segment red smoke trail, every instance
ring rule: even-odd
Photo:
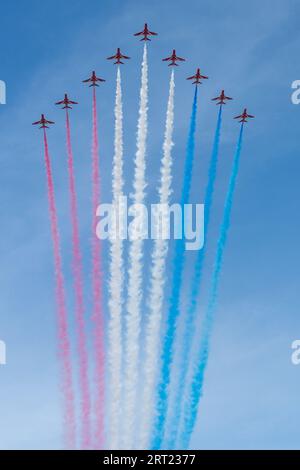
[[[95,412],[96,423],[95,436],[95,445],[97,449],[103,447],[104,435],[103,431],[104,427],[104,333],[102,305],[102,275],[100,267],[101,260],[100,253],[100,243],[96,236],[96,227],[97,223],[96,214],[97,208],[100,201],[99,156],[98,128],[97,124],[96,91],[94,86],[93,91],[93,116],[92,170],[92,208],[93,212],[92,231],[92,273],[93,295],[93,318],[95,326],[94,331],[94,339],[96,375],[95,379],[96,385]]]
[[[81,445],[84,450],[90,448],[91,442],[91,435],[90,424],[91,410],[90,395],[88,375],[88,357],[86,345],[86,339],[84,315],[83,282],[82,284],[82,262],[80,246],[79,227],[77,212],[77,202],[74,169],[74,162],[71,141],[70,123],[68,111],[66,108],[66,127],[68,164],[69,182],[71,209],[72,236],[73,250],[73,268],[75,299],[75,313],[77,332],[77,342],[79,361],[79,379],[81,398]]]
[[[64,396],[64,404],[65,444],[68,449],[75,448],[76,431],[75,426],[74,401],[70,345],[68,334],[67,314],[65,302],[64,279],[63,279],[61,255],[60,250],[60,242],[54,192],[54,186],[53,182],[47,138],[45,128],[44,135],[45,159],[47,180],[50,218],[54,252],[55,275],[56,281],[57,318],[58,332],[58,337],[59,343],[58,348],[61,361],[62,371],[62,388]]]

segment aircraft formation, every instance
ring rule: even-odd
[[[157,36],[157,33],[149,30],[147,22],[146,24],[145,22],[143,30],[134,34],[137,37],[141,37],[140,41],[151,41],[150,36]],[[187,59],[178,56],[174,48],[170,56],[162,59],[165,62],[170,62],[167,66],[178,66],[178,62],[182,62]],[[121,52],[119,47],[114,55],[107,57],[107,60],[115,60],[114,64],[119,65],[124,64],[123,60],[128,60],[131,58]],[[201,80],[205,80],[210,77],[203,75],[198,67],[194,75],[187,77],[187,80],[193,80],[192,84],[197,86],[203,83]],[[83,83],[87,83],[91,87],[98,87],[100,82],[105,82],[105,80],[97,76],[94,70],[88,79],[83,80]],[[62,105],[63,109],[71,109],[73,105],[78,103],[69,99],[66,93],[64,99],[55,103],[57,105]],[[226,96],[223,89],[218,97],[212,99],[212,101],[217,101],[216,105],[225,105],[227,100],[232,100],[233,98]],[[40,120],[31,124],[36,125],[40,125],[40,128],[49,128],[54,122],[46,119],[43,113]],[[234,117],[234,119],[239,119],[239,123],[247,123],[249,118],[254,118],[255,116],[248,114],[246,107],[241,115]]]

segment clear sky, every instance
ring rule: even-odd
[[[217,111],[210,99],[223,88],[235,100],[226,106],[221,140],[220,161],[208,247],[206,282],[207,287],[238,128],[232,118],[246,106],[257,117],[245,128],[244,145],[220,290],[219,303],[205,387],[197,424],[191,443],[191,448],[300,448],[298,431],[299,413],[300,367],[291,364],[291,342],[300,338],[299,293],[299,169],[299,108],[291,103],[291,83],[300,77],[299,3],[295,0],[254,0],[250,2],[231,0],[150,1],[140,0],[70,0],[45,2],[16,0],[1,5],[0,79],[7,83],[7,104],[0,109],[0,339],[7,343],[7,366],[0,366],[0,449],[60,448],[61,444],[60,398],[56,352],[51,241],[49,227],[41,134],[30,125],[43,112],[57,123],[49,133],[63,244],[66,282],[71,288],[67,177],[65,159],[64,114],[52,105],[66,93],[81,103],[71,116],[80,210],[82,243],[85,256],[85,273],[87,297],[89,284],[91,100],[90,91],[80,83],[94,69],[107,80],[98,92],[102,187],[102,200],[109,203],[111,195],[111,164],[113,152],[113,108],[116,69],[104,59],[120,46],[132,59],[122,68],[125,124],[126,192],[131,192],[142,46],[132,35],[147,21],[152,29],[160,34],[149,47],[150,84],[150,124],[147,171],[149,201],[155,201],[165,117],[169,71],[161,60],[174,48],[187,60],[176,72],[174,172],[174,200],[178,202],[193,89],[186,79],[199,66],[209,78],[200,89],[196,158],[193,179],[192,201],[202,203]],[[188,288],[195,254],[188,253],[185,277],[185,293]],[[70,294],[68,299],[71,310],[73,300]],[[150,241],[145,250],[149,256]],[[104,245],[104,264],[107,249]]]

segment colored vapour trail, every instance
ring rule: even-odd
[[[164,448],[173,449],[176,444],[176,440],[179,426],[181,411],[181,404],[184,393],[184,389],[187,377],[190,360],[191,349],[193,341],[196,325],[197,304],[201,286],[204,257],[205,257],[204,247],[202,250],[199,250],[196,262],[194,274],[192,279],[190,299],[184,322],[182,338],[182,345],[179,356],[178,373],[174,387],[173,405],[170,410],[170,415],[168,421],[166,434],[166,439],[164,443]],[[210,219],[213,196],[216,178],[222,120],[222,106],[220,106],[218,115],[213,147],[210,162],[208,176],[208,181],[205,194],[204,232],[206,237]]]
[[[202,395],[205,372],[208,360],[210,345],[210,341],[214,320],[220,276],[222,268],[224,252],[230,225],[230,221],[233,199],[238,173],[242,145],[243,129],[242,123],[240,130],[238,141],[233,163],[233,166],[224,208],[223,219],[221,226],[212,278],[208,305],[202,325],[199,350],[193,363],[191,380],[187,385],[187,391],[185,395],[185,401],[180,433],[178,443],[180,447],[184,449],[188,448],[190,439],[195,425],[200,400]]]
[[[73,270],[75,297],[75,313],[77,334],[78,364],[79,370],[80,402],[81,414],[80,418],[81,426],[81,446],[84,450],[90,448],[91,432],[90,426],[91,410],[90,395],[88,373],[88,358],[86,344],[86,340],[84,310],[83,285],[82,278],[82,261],[80,245],[79,226],[77,211],[77,202],[75,180],[73,151],[72,150],[70,123],[68,110],[66,108],[66,127],[67,149],[67,160],[69,179],[69,186],[71,209],[72,237],[73,253]]]
[[[176,240],[173,266],[173,275],[172,290],[170,300],[170,305],[166,321],[166,330],[162,346],[162,364],[157,391],[157,404],[156,417],[153,429],[152,449],[160,449],[162,445],[165,429],[168,408],[169,394],[169,389],[171,374],[171,368],[173,360],[175,338],[177,322],[180,312],[180,296],[182,284],[184,261],[185,245],[184,238]],[[189,199],[191,184],[195,145],[195,137],[197,110],[197,87],[196,87],[193,101],[186,155],[183,186],[181,198],[181,207],[183,208],[184,204],[188,203]]]
[[[152,257],[149,300],[149,313],[146,326],[145,349],[145,361],[143,365],[144,373],[142,401],[145,405],[142,411],[140,430],[140,439],[139,448],[146,449],[149,445],[155,401],[155,391],[157,371],[157,365],[159,362],[159,357],[160,335],[162,319],[165,282],[166,281],[165,270],[166,261],[168,250],[168,240],[160,239],[155,239]],[[175,89],[174,74],[172,70],[169,88],[169,94],[166,117],[165,131],[163,147],[163,153],[160,172],[159,203],[169,205],[171,195],[172,171],[172,155],[173,139],[174,117],[174,93]],[[168,219],[167,215],[162,215],[162,226],[168,222],[164,218]]]
[[[123,252],[123,239],[116,234],[116,237],[110,239],[110,257],[109,302],[109,310],[110,314],[108,324],[108,334],[109,340],[108,357],[110,378],[109,409],[109,427],[110,431],[109,442],[110,449],[118,449],[120,445],[120,422],[121,400],[121,377],[122,355],[122,318],[123,296],[123,271],[124,267]],[[115,125],[114,148],[112,179],[113,204],[120,211],[120,199],[123,195],[123,118],[122,101],[121,78],[120,68],[118,66],[117,73],[115,107]]]
[[[92,147],[92,241],[92,278],[93,300],[93,314],[92,318],[94,322],[94,342],[95,364],[95,382],[96,386],[95,405],[95,447],[98,449],[103,447],[104,441],[104,326],[102,306],[102,281],[100,243],[96,235],[96,229],[97,221],[96,214],[98,205],[100,202],[100,186],[99,163],[99,148],[98,135],[97,112],[96,91],[94,86],[93,88],[92,116],[93,124]]]
[[[68,323],[65,296],[65,291],[60,248],[60,240],[55,200],[54,187],[46,131],[44,128],[44,142],[45,160],[47,181],[50,219],[54,253],[54,259],[56,286],[57,316],[58,336],[58,348],[61,365],[61,369],[62,389],[64,397],[64,423],[65,445],[67,449],[74,449],[76,446],[76,434],[74,404],[74,396],[72,376],[72,370],[70,344],[68,333]]]
[[[127,310],[125,320],[126,329],[125,340],[125,366],[124,389],[124,421],[123,444],[125,449],[132,449],[135,441],[134,433],[136,410],[137,387],[138,383],[139,349],[139,342],[141,323],[142,278],[143,262],[143,242],[142,237],[137,236],[131,240],[129,250],[129,270]],[[140,101],[139,110],[137,137],[137,149],[134,163],[135,165],[133,187],[133,204],[143,204],[145,197],[145,189],[146,185],[145,178],[145,161],[146,149],[148,109],[148,78],[147,49],[146,45],[144,46],[141,77]]]

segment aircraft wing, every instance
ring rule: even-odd
[[[144,34],[144,31],[140,31],[142,32],[135,33],[134,36],[139,36]]]
[[[108,60],[116,59],[117,58],[116,55],[112,55],[114,56],[107,57],[107,61]]]
[[[130,59],[130,57],[125,55],[122,55],[121,53],[120,58],[126,59]]]
[[[172,60],[172,57],[167,57],[169,58],[162,59],[162,61],[168,61]]]
[[[175,60],[184,61],[186,60],[184,58],[176,57]]]

